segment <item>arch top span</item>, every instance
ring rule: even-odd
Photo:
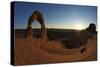
[[[38,11],[34,11],[31,16],[30,16],[28,21],[28,25],[32,25],[33,21],[36,20],[41,24],[44,24],[44,21],[42,13],[41,13]]]

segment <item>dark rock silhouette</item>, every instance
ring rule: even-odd
[[[92,23],[91,23],[87,29],[86,27],[86,31],[93,33],[97,32],[96,31],[96,25]]]
[[[41,32],[40,36],[43,38],[47,38],[47,32],[45,26],[43,17],[42,13],[41,13],[38,11],[34,11],[30,17],[29,16],[27,29],[26,37],[33,36],[33,33],[32,26],[31,26],[34,21],[37,20],[41,25]]]
[[[86,51],[86,48],[82,48],[80,51],[81,55],[82,54]]]

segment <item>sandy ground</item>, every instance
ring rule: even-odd
[[[14,56],[14,60],[15,58],[14,62],[15,64],[13,65],[20,65],[35,64],[41,64],[50,63],[65,62],[80,61],[96,60],[97,58],[97,47],[96,49],[97,45],[97,40],[96,35],[94,36],[90,39],[89,39],[87,44],[86,46],[82,46],[81,48],[70,49],[66,49],[63,47],[61,42],[57,41],[44,41],[43,39],[39,39],[31,37],[27,38],[19,38],[15,37],[15,41]],[[82,47],[86,47],[86,52],[82,54],[81,55],[80,51]]]

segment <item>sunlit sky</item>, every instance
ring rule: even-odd
[[[15,6],[13,7],[15,7],[14,11],[15,9],[14,20],[14,29],[25,29],[27,26],[29,16],[36,10],[40,11],[43,15],[44,19],[44,21],[46,28],[51,28],[66,29],[84,29],[89,26],[90,23],[93,23],[97,25],[97,7],[95,6],[86,6],[76,5],[72,5],[64,4],[66,5],[60,4],[62,5],[54,4],[49,4],[39,3],[35,3],[19,2],[15,2]],[[34,21],[32,25],[33,28],[40,28],[40,24],[36,21]]]

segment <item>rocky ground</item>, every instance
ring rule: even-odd
[[[42,64],[51,63],[66,62],[80,61],[84,61],[95,60],[97,59],[97,42],[96,38],[97,39],[96,35],[92,36],[90,40],[89,38],[88,41],[86,44],[84,53],[81,53],[81,51],[84,46],[82,46],[79,48],[68,49],[61,45],[64,45],[59,41],[51,40],[53,41],[46,41],[40,38],[32,38],[34,37],[23,38],[15,37],[15,41],[14,54],[14,65],[20,65],[35,64]]]

